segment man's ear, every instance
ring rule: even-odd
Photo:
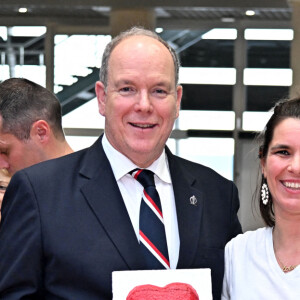
[[[178,118],[180,109],[181,102],[182,98],[183,90],[181,85],[178,85],[176,88],[176,118]]]
[[[105,88],[103,83],[99,81],[97,81],[95,85],[95,90],[97,98],[98,104],[99,113],[103,116],[105,116],[105,111],[106,99],[106,95]]]
[[[51,130],[51,129],[48,123],[44,120],[39,120],[33,123],[30,131],[30,135],[31,139],[38,141],[36,142],[44,143],[48,142],[50,136]]]

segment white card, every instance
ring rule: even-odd
[[[149,284],[154,285],[159,287],[163,287],[169,284],[179,282],[188,284],[192,286],[196,291],[198,295],[200,300],[212,300],[211,273],[211,269],[179,269],[173,270],[152,270],[130,271],[116,271],[112,273],[112,282],[113,300],[125,300],[129,293],[131,291],[136,287],[142,285]]]

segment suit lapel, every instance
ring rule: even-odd
[[[129,269],[143,269],[143,261],[140,252],[140,248],[125,205],[122,198],[120,191],[112,171],[111,167],[102,147],[101,137],[88,151],[85,161],[81,170],[81,174],[89,178],[88,182],[81,188],[82,192],[91,208],[95,214],[100,224],[103,228],[112,242],[118,250],[121,256],[127,264]]]
[[[89,180],[82,186],[81,190],[86,200],[98,219],[99,223],[103,228],[112,242],[118,250],[121,256],[128,266],[129,269],[145,269],[144,261],[141,255],[139,245],[127,211],[110,165],[102,147],[101,138],[99,138],[95,144],[88,149],[80,173]],[[166,148],[174,191],[180,239],[180,246],[179,259],[177,268],[186,268],[191,267],[197,251],[203,207],[203,197],[202,192],[192,186],[196,179],[188,172],[180,160],[179,160]],[[194,196],[197,202],[192,204],[190,198]]]
[[[178,159],[166,148],[174,192],[175,198],[180,240],[179,260],[177,266],[178,269],[183,268],[188,268],[192,266],[194,258],[197,254],[197,251],[201,226],[202,215],[204,202],[203,201],[203,195],[201,191],[193,187],[196,180],[188,171],[184,166],[181,160]]]

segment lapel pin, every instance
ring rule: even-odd
[[[197,199],[194,195],[190,197],[190,204],[196,206],[197,206]]]

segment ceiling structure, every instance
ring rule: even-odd
[[[234,46],[232,41],[218,41],[213,43],[209,41],[198,43],[201,39],[201,35],[210,29],[218,27],[263,28],[291,28],[291,21],[292,11],[288,0],[253,0],[249,1],[241,0],[166,0],[162,1],[134,0],[127,1],[119,0],[28,0],[22,1],[0,0],[0,26],[49,26],[53,28],[56,34],[110,34],[110,15],[113,10],[140,8],[154,9],[156,20],[156,26],[168,29],[161,34],[164,39],[170,42],[176,42],[177,49],[185,66],[232,67],[234,58]],[[195,86],[188,84],[185,88],[185,109],[204,109],[190,99],[203,98],[203,95],[209,95],[213,98],[216,93],[224,96],[217,100],[211,101],[208,96],[206,101],[202,100],[202,106],[208,109],[232,110],[232,87],[224,86],[217,90],[210,86],[203,86],[195,90]],[[285,43],[278,47],[278,42],[269,41],[249,44],[249,64],[253,67],[260,67],[261,59],[257,59],[257,53],[264,53],[263,63],[265,67],[269,65],[285,68],[289,68],[289,43]],[[66,87],[57,95],[61,101],[64,114],[81,105],[93,97],[94,83],[98,75],[98,70],[93,70],[88,78],[78,78],[77,84],[70,87]],[[23,64],[39,64],[45,48],[45,36],[35,37],[15,37],[11,36],[5,41],[0,38],[0,52],[7,53],[16,47],[24,49]],[[273,90],[266,91],[271,95],[270,98],[274,98],[277,93],[284,93],[285,89]],[[253,10],[256,14],[250,17],[244,13],[248,10]],[[27,7],[27,13],[18,12],[21,7]],[[15,60],[20,61],[20,53],[16,52]],[[249,89],[248,92],[250,97],[253,90]],[[262,106],[259,110],[264,110],[267,106]],[[255,98],[259,97],[255,89]],[[253,110],[257,109],[257,105],[253,105]],[[258,101],[261,105],[264,101]],[[90,95],[87,99],[86,95]]]
[[[205,24],[205,22],[258,22],[273,23],[284,22],[288,23],[291,18],[291,9],[287,0],[213,0],[165,0],[161,1],[135,0],[126,1],[120,0],[28,0],[21,1],[7,0],[1,0],[0,5],[0,23],[7,26],[20,24],[25,25],[47,25],[52,23],[64,25],[74,25],[78,26],[78,20],[80,20],[80,26],[87,25],[109,26],[109,19],[111,10],[116,9],[122,9],[145,8],[154,9],[158,26],[166,25],[170,29],[175,28],[196,26],[200,23]],[[255,16],[250,17],[245,15],[245,11],[249,9],[256,11]],[[19,7],[27,7],[28,13],[19,13]]]

